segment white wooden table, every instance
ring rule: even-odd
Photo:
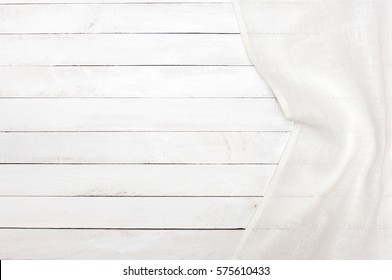
[[[0,0],[0,259],[195,259],[229,258],[255,208],[260,201],[282,153],[292,125],[285,120],[275,99],[248,60],[243,46],[230,0],[192,0],[172,1],[102,0],[62,0],[57,5],[54,0]]]

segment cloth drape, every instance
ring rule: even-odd
[[[263,199],[251,219],[233,256],[236,259],[392,259],[392,151],[391,147],[392,25],[392,0],[315,0],[311,1],[281,0],[233,0],[242,36],[249,58],[277,98],[286,117],[294,122],[294,128],[280,162]]]

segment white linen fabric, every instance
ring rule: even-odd
[[[310,1],[282,0],[234,0],[235,11],[239,21],[241,32],[249,57],[262,77],[276,96],[286,117],[294,122],[295,126],[284,153],[265,195],[250,222],[232,258],[239,259],[392,259],[392,165],[391,134],[392,5],[392,0],[318,0]]]

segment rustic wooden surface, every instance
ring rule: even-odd
[[[240,37],[234,12],[230,0],[155,0],[151,2],[135,0],[39,0],[0,0],[0,259],[225,259],[230,257],[255,208],[262,198],[288,139],[292,125],[284,119],[276,100],[248,60]]]

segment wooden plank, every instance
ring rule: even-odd
[[[3,99],[0,103],[1,120],[0,131],[281,131],[290,130],[292,125],[283,116],[275,99],[183,99],[172,99]]]
[[[107,98],[124,97],[180,97],[184,98],[191,97],[272,97],[271,91],[260,77],[253,66],[245,67],[210,66],[188,66],[152,67],[132,66],[130,67],[0,67],[1,84],[0,89],[0,97],[103,97]]]
[[[208,163],[212,164],[221,163],[277,163],[287,141],[289,133],[279,132],[185,132],[116,132],[104,133],[100,132],[74,133],[0,133],[0,163],[115,163]]]
[[[19,227],[34,228],[156,228],[244,228],[261,199],[253,197],[180,197],[91,197],[87,198],[81,197],[0,197],[0,227],[9,228]]]
[[[0,196],[263,196],[275,169],[276,165],[51,165],[47,164],[31,165],[18,164],[14,165],[1,164],[0,169]]]
[[[105,259],[202,259],[229,259],[238,243],[243,231],[239,230],[150,230],[146,231],[140,230],[123,230],[119,231],[109,230],[51,230],[25,229],[21,230],[7,229],[0,229],[0,259]]]
[[[125,4],[110,5],[106,4],[84,4],[72,5],[68,4],[48,5],[6,5],[0,6],[0,33],[6,34],[11,33],[193,33],[239,33],[235,14],[231,3],[190,4],[166,3],[164,4],[137,4],[133,5]]]
[[[4,66],[75,65],[250,65],[240,35],[236,34],[57,34],[47,34],[43,35],[0,35],[0,66]]]

